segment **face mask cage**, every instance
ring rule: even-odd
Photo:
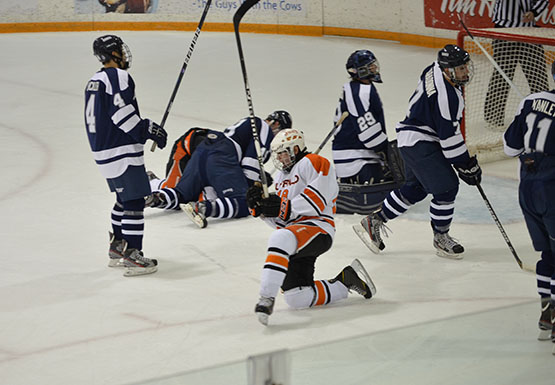
[[[472,60],[469,60],[468,62],[462,65],[452,68],[447,68],[448,74],[449,74],[449,78],[455,85],[460,86],[464,86],[468,84],[472,80],[474,73],[474,69]],[[457,68],[460,71],[464,69],[466,66],[467,73],[464,78],[459,78],[457,75]]]
[[[372,80],[379,76],[379,64],[377,60],[368,63],[362,66],[356,68],[357,76],[360,79],[368,79]]]
[[[283,144],[278,147],[272,150],[272,160],[274,165],[276,169],[283,171],[289,171],[292,167],[294,165],[294,161],[295,157],[293,153],[293,148],[286,146]]]

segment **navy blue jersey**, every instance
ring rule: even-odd
[[[555,90],[536,93],[532,94],[523,99],[519,105],[516,115],[504,135],[504,150],[506,154],[513,157],[525,153],[540,152],[551,156],[555,155]]]
[[[335,115],[335,123],[345,110],[350,114],[337,129],[332,144],[332,153],[338,177],[347,177],[355,175],[367,163],[378,163],[380,158],[375,152],[385,150],[387,139],[383,107],[376,88],[373,84],[363,84],[354,80],[343,85],[343,89]]]
[[[452,164],[469,162],[469,154],[460,129],[460,124],[464,108],[464,102],[461,89],[450,84],[443,74],[438,64],[435,62],[424,70],[420,78],[417,88],[410,99],[407,114],[404,120],[398,123],[396,127],[398,147],[411,147],[420,141],[439,142],[444,156]]]
[[[150,122],[146,119],[141,119],[137,102],[135,96],[135,86],[132,78],[126,71],[116,68],[103,68],[94,75],[87,84],[85,91],[85,109],[84,114],[87,134],[94,158],[104,178],[114,178],[123,174],[129,166],[144,166],[144,144],[146,140],[145,133]]]
[[[260,180],[260,169],[256,149],[254,144],[251,125],[250,118],[244,118],[235,124],[225,129],[224,134],[234,143],[245,177],[251,181],[256,181]],[[257,128],[261,146],[262,158],[264,163],[270,158],[270,144],[274,137],[273,133],[266,121],[255,116],[255,123]]]

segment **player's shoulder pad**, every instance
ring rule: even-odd
[[[331,165],[328,159],[325,158],[319,155],[311,153],[310,153],[305,156],[305,158],[306,158],[310,161],[315,170],[319,173],[321,172],[324,176],[328,175]]]

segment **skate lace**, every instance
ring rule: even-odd
[[[390,233],[392,233],[391,229],[381,220],[374,220],[377,221],[373,224],[373,228],[375,235],[376,239],[380,242],[384,241],[383,240],[382,237],[382,233],[385,238],[388,238]]]
[[[438,234],[438,243],[449,249],[453,249],[453,247],[459,245],[459,244],[458,240],[452,237],[447,233],[443,233],[445,234]]]

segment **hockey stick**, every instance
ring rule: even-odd
[[[252,133],[254,143],[260,170],[260,176],[262,184],[263,196],[265,198],[269,197],[268,186],[267,179],[263,164],[262,152],[257,128],[256,127],[255,117],[251,94],[250,88],[248,82],[246,67],[240,38],[239,27],[242,18],[250,8],[251,8],[260,1],[258,0],[247,0],[241,4],[241,5],[235,13],[233,17],[233,22],[238,51],[241,67],[244,83],[246,96],[249,109],[249,114]]]
[[[326,144],[330,138],[334,135],[336,130],[347,117],[348,117],[349,113],[348,111],[345,111],[340,117],[338,121],[335,123],[333,128],[332,129],[328,134],[323,141],[319,146],[314,153],[314,154],[318,154]]]
[[[493,219],[501,233],[506,243],[514,257],[517,263],[522,270],[530,272],[535,273],[535,269],[529,266],[525,265],[522,261],[518,256],[505,231],[491,205],[482,188],[479,182],[476,186],[484,201]]]
[[[462,26],[468,35],[473,41],[481,50],[494,67],[504,79],[518,95],[521,99],[525,97],[519,90],[516,86],[509,78],[487,51],[474,37],[468,29],[461,18],[460,14],[457,15]]]
[[[175,98],[179,87],[192,54],[205,19],[209,10],[212,0],[207,0],[207,1],[197,28],[195,32],[185,59],[182,66],[181,70],[171,96],[160,124],[161,127],[164,127],[166,121]],[[156,148],[156,142],[153,142],[151,149],[152,153]]]

